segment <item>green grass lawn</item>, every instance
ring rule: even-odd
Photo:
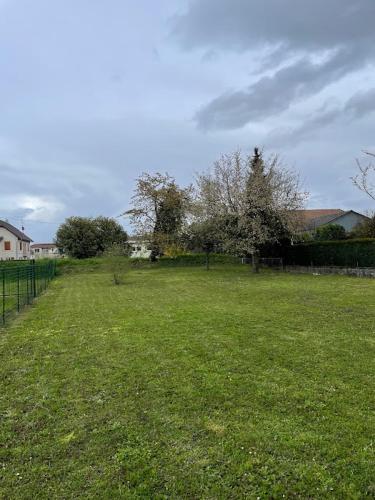
[[[254,277],[245,266],[216,266],[209,272],[197,267],[173,268],[135,268],[125,273],[123,285],[115,286],[105,265],[75,267],[73,271],[58,277],[43,296],[4,331],[0,331],[1,422],[0,465],[0,498],[50,499],[105,498],[235,499],[240,498],[375,498],[375,431],[374,396],[375,366],[375,281],[343,277],[290,275],[265,272]]]

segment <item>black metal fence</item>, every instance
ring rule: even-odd
[[[31,303],[33,299],[46,289],[49,283],[55,275],[56,271],[56,263],[53,259],[47,262],[39,262],[31,261],[19,263],[7,262],[4,263],[0,262],[0,325],[5,324],[8,318],[16,312],[18,312],[26,305]]]
[[[369,268],[354,267],[352,268],[348,267],[330,266],[332,267],[314,266],[296,266],[288,265],[283,268],[287,272],[302,274],[327,275],[342,275],[360,277],[375,278],[375,267]]]
[[[263,267],[267,267],[279,269],[283,269],[283,259],[281,258],[277,258],[273,257],[271,258],[259,258],[258,261],[260,266]],[[241,260],[242,264],[252,264],[252,259],[248,257],[242,257]]]

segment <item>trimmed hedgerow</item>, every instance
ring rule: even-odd
[[[164,267],[173,266],[198,266],[206,264],[206,254],[202,253],[196,253],[194,254],[189,254],[179,255],[175,257],[162,257],[158,260],[158,264]],[[237,257],[224,254],[218,254],[212,253],[209,257],[211,264],[236,264],[240,263],[240,259]]]
[[[285,248],[284,260],[286,264],[293,265],[335,266],[352,267],[375,267],[375,239],[354,239],[352,240],[347,240],[304,243]]]

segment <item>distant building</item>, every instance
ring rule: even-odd
[[[130,258],[141,258],[148,259],[151,254],[150,242],[142,237],[134,236],[129,238],[128,243],[130,247]]]
[[[357,225],[362,223],[369,218],[368,217],[352,210],[346,211],[339,209],[311,209],[307,210],[299,210],[297,213],[301,220],[301,227],[303,232],[308,232],[313,233],[320,227],[332,224],[336,224],[344,227],[345,231],[348,232],[352,231]]]
[[[37,243],[31,245],[31,252],[32,258],[36,259],[47,258],[59,258],[63,257],[55,243]]]
[[[30,238],[21,231],[9,223],[5,221],[0,220],[0,260],[10,260],[31,259],[31,253],[30,244],[33,240]]]

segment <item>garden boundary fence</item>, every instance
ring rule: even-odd
[[[9,317],[18,312],[25,306],[29,304],[39,295],[45,290],[50,282],[56,274],[56,263],[53,259],[47,262],[38,262],[32,261],[20,263],[15,263],[12,261],[0,262],[0,325],[4,325]]]
[[[261,267],[267,267],[277,269],[283,269],[283,259],[281,258],[271,257],[273,258],[260,258],[259,257],[258,262]],[[242,258],[241,259],[241,263],[244,264],[252,264],[252,259],[248,257],[244,257]]]
[[[355,268],[332,266],[328,267],[318,266],[306,266],[288,265],[283,267],[286,272],[302,274],[327,275],[344,275],[349,276],[360,277],[375,278],[375,268],[363,268],[359,267]]]

